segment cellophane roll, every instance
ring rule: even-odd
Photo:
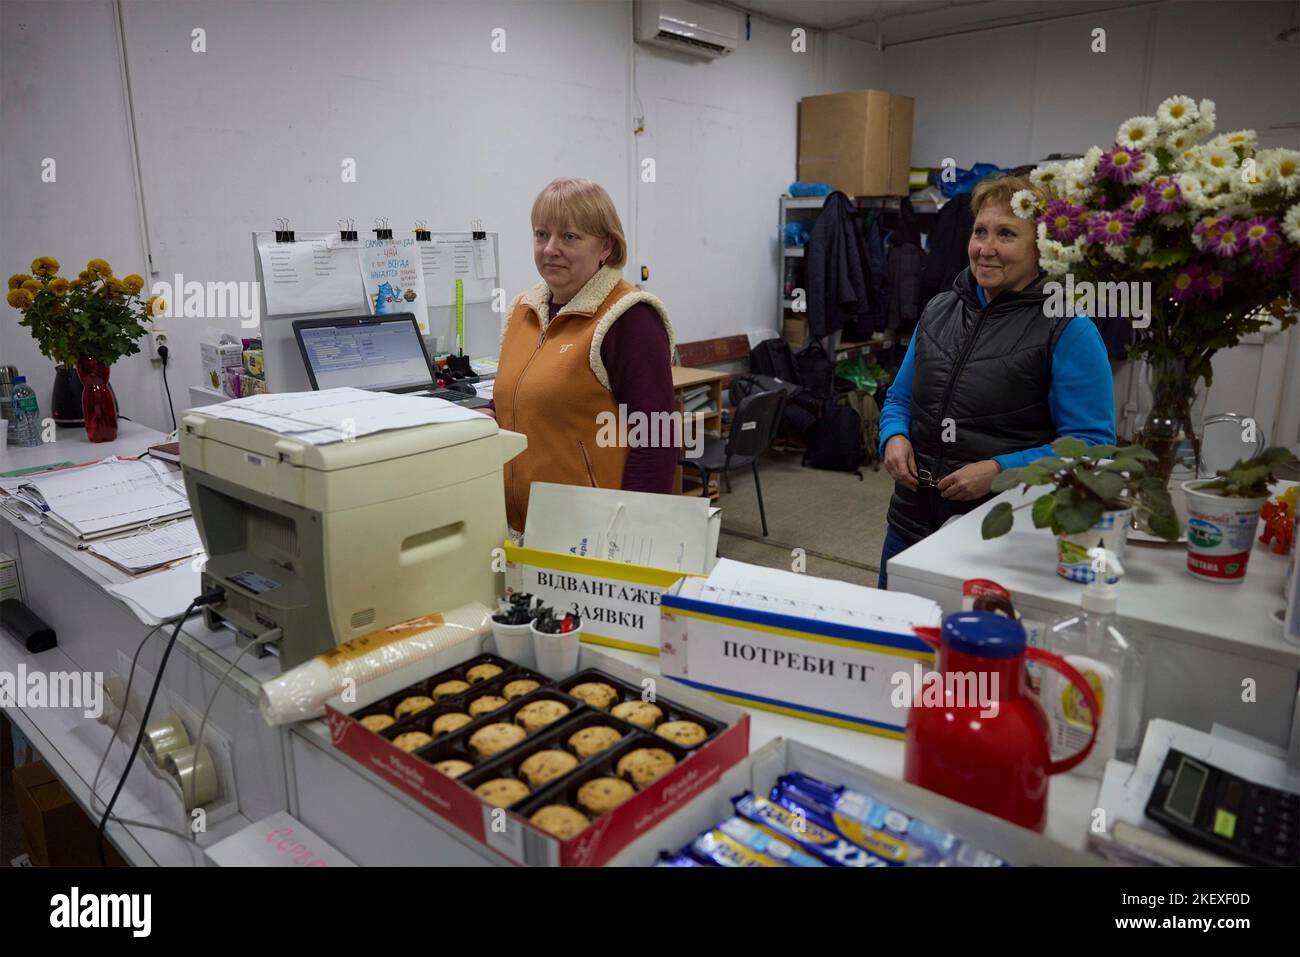
[[[469,603],[446,612],[422,616],[351,640],[263,684],[259,696],[260,711],[268,724],[275,725],[320,717],[328,700],[343,691],[350,681],[357,687],[384,675],[473,638],[488,634],[491,629],[491,611],[481,603]]]

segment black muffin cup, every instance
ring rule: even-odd
[[[528,695],[517,698],[504,707],[478,718],[457,731],[413,753],[422,760],[434,763],[452,756],[463,758],[476,766],[503,758],[525,745],[538,735],[546,732],[550,727],[567,721],[576,714],[590,709],[580,701],[550,688],[540,688]],[[541,700],[552,700],[559,701],[569,706],[570,712],[549,725],[528,734],[519,743],[497,755],[480,759],[469,745],[469,740],[476,731],[488,725],[499,723],[513,724],[515,716],[519,709],[532,702]],[[444,753],[452,751],[461,752],[456,754]]]
[[[681,745],[658,736],[651,730],[643,729],[660,740],[688,750],[695,750],[712,740],[727,727],[724,723],[664,698],[656,693],[653,703],[663,712],[664,716],[660,724],[678,720],[690,720],[700,725],[706,730],[706,737],[700,742],[692,746]],[[584,682],[599,682],[609,685],[619,692],[619,697],[606,713],[611,713],[613,708],[624,701],[642,701],[642,689],[629,683],[593,668],[584,670],[557,683],[558,688],[567,693],[573,687]]]

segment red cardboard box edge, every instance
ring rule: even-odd
[[[560,866],[602,866],[626,846],[717,781],[723,773],[745,758],[749,752],[750,717],[747,713],[712,742],[692,753],[686,761],[598,820],[580,834],[560,844]],[[335,747],[386,780],[488,848],[485,838],[483,802],[468,788],[435,770],[433,766],[399,749],[327,703],[326,710],[331,740]],[[545,837],[551,838],[522,817],[511,815],[519,824]]]

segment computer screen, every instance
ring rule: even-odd
[[[369,320],[359,324],[348,323],[313,325],[297,329],[305,358],[315,379],[317,390],[348,386],[376,391],[397,391],[415,388],[431,388],[433,382],[417,326],[411,317]]]

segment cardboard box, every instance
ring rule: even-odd
[[[909,783],[863,767],[793,739],[777,738],[728,770],[719,783],[628,846],[609,862],[611,866],[653,866],[660,851],[676,852],[702,832],[734,814],[731,798],[747,791],[766,797],[780,775],[798,772],[869,795],[931,825],[939,827],[1015,866],[1105,866],[1105,862],[1096,856],[1078,852],[1047,837]]]
[[[204,385],[214,389],[223,390],[225,385],[225,370],[232,368],[243,370],[242,347],[239,342],[221,344],[209,341],[202,341],[200,345],[203,379]]]
[[[99,866],[97,847],[97,827],[73,799],[46,764],[40,761],[14,768],[13,775],[23,847],[37,866],[64,867]],[[109,844],[106,855],[111,866],[125,866],[120,857]]]
[[[350,715],[392,692],[391,682],[372,690],[368,684],[357,689],[357,702],[344,705],[338,699],[326,705],[326,716],[333,745],[468,835],[516,864],[551,866],[601,866],[617,852],[718,781],[721,774],[748,754],[750,721],[747,713],[685,686],[640,670],[585,646],[580,648],[578,669],[596,668],[631,685],[653,680],[657,696],[725,723],[728,727],[710,741],[700,746],[667,774],[648,785],[572,839],[561,842],[513,812],[498,813],[464,784],[435,770],[431,764],[392,745],[388,740],[366,729]],[[495,650],[490,640],[477,638],[423,660],[419,677],[427,677],[478,655],[485,647]]]
[[[908,706],[894,704],[894,676],[901,671],[911,679],[933,666],[933,649],[914,633],[914,627],[938,627],[943,617],[939,605],[927,599],[890,592],[877,592],[860,617],[871,626],[846,624],[836,608],[818,618],[802,615],[797,608],[811,607],[823,598],[816,598],[783,614],[763,609],[759,598],[727,605],[704,597],[705,579],[691,577],[662,594],[660,668],[663,674],[699,689],[743,705],[897,739],[904,738]],[[754,590],[779,597],[778,584],[754,584]],[[754,575],[806,577],[767,569],[754,569]],[[858,589],[845,583],[823,582],[831,590]]]
[[[782,338],[795,350],[802,348],[808,336],[808,323],[806,319],[793,319],[785,318],[782,325]]]
[[[802,98],[800,107],[798,178],[805,182],[826,182],[851,197],[908,196],[911,168],[911,144],[914,101],[911,97],[895,96],[876,90],[862,90]]]

